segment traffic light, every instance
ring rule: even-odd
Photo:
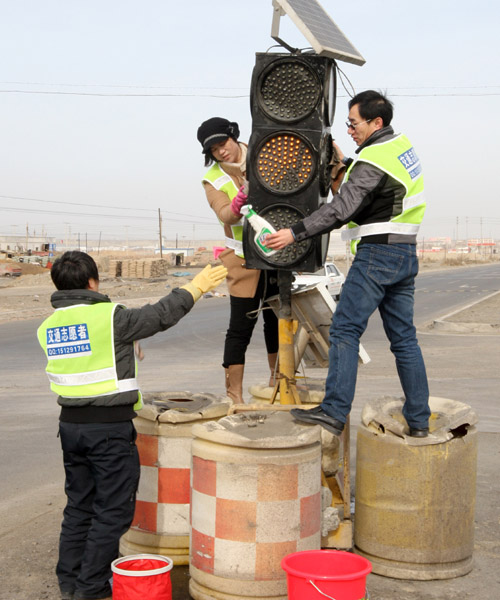
[[[289,227],[310,214],[326,202],[330,184],[332,141],[330,130],[334,115],[336,91],[335,63],[332,59],[312,54],[257,53],[251,84],[252,133],[250,138],[247,159],[247,178],[249,182],[249,202],[257,213],[270,222],[276,230]],[[314,271],[324,263],[328,245],[328,234],[293,244],[270,256],[263,256],[254,244],[252,228],[245,222],[243,239],[246,262],[248,268]]]

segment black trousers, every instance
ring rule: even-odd
[[[138,452],[135,444],[136,432],[131,421],[112,423],[80,424],[60,422],[59,430],[66,474],[65,490],[67,497],[60,537],[59,558],[56,571],[61,591],[74,593],[75,600],[104,598],[112,595],[109,580],[111,576],[111,562],[118,557],[120,537],[128,530],[133,518],[140,471]]]
[[[245,363],[245,354],[258,318],[257,312],[261,305],[264,324],[264,337],[268,355],[278,352],[279,345],[278,336],[278,320],[270,306],[264,300],[279,293],[276,271],[261,271],[256,293],[253,298],[242,298],[230,296],[230,321],[226,336],[224,350],[223,365],[226,369],[230,365]]]

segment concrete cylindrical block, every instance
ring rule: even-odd
[[[426,438],[413,438],[406,435],[407,430],[401,412],[402,402],[398,399],[386,398],[369,404],[363,409],[362,422],[357,435],[355,516],[354,538],[356,550],[372,562],[374,573],[396,578],[421,580],[444,579],[464,575],[472,569],[477,451],[477,418],[468,405],[440,398],[431,398],[430,436]]]
[[[279,564],[285,555],[302,550],[319,549],[321,541],[321,448],[319,427],[302,427],[296,423],[288,412],[259,411],[228,416],[215,423],[197,424],[193,427],[191,524],[190,595],[197,600],[262,599],[287,600],[286,575]]]
[[[227,415],[231,402],[228,398],[222,399],[210,394],[191,394],[186,392],[144,394],[145,406],[133,420],[138,434],[137,440],[141,469],[134,519],[130,528],[120,541],[120,554],[125,555],[150,553],[170,556],[177,566],[189,564],[189,517],[192,426],[194,422],[209,421]]]

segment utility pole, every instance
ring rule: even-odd
[[[482,221],[482,217],[480,217],[480,241],[481,247],[480,245],[481,251],[481,256],[483,253],[483,238]]]
[[[159,236],[160,254],[160,258],[164,257],[163,256],[162,251],[162,220],[160,208],[158,208],[159,228]]]
[[[29,235],[28,222],[26,225],[26,253],[28,253],[28,241]]]
[[[88,253],[88,244],[87,233],[86,231],[85,237],[85,241],[86,253]]]
[[[100,253],[101,238],[102,232],[100,232],[99,235],[98,250],[98,256]]]

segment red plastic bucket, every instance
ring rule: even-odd
[[[323,600],[327,598],[334,600],[362,600],[366,598],[366,577],[372,568],[370,561],[363,557],[349,552],[330,550],[313,550],[293,553],[282,558],[281,567],[287,572],[288,600]]]
[[[170,574],[173,564],[172,559],[160,555],[148,554],[140,554],[116,559],[111,566],[113,573],[113,600],[172,600],[172,592]]]

